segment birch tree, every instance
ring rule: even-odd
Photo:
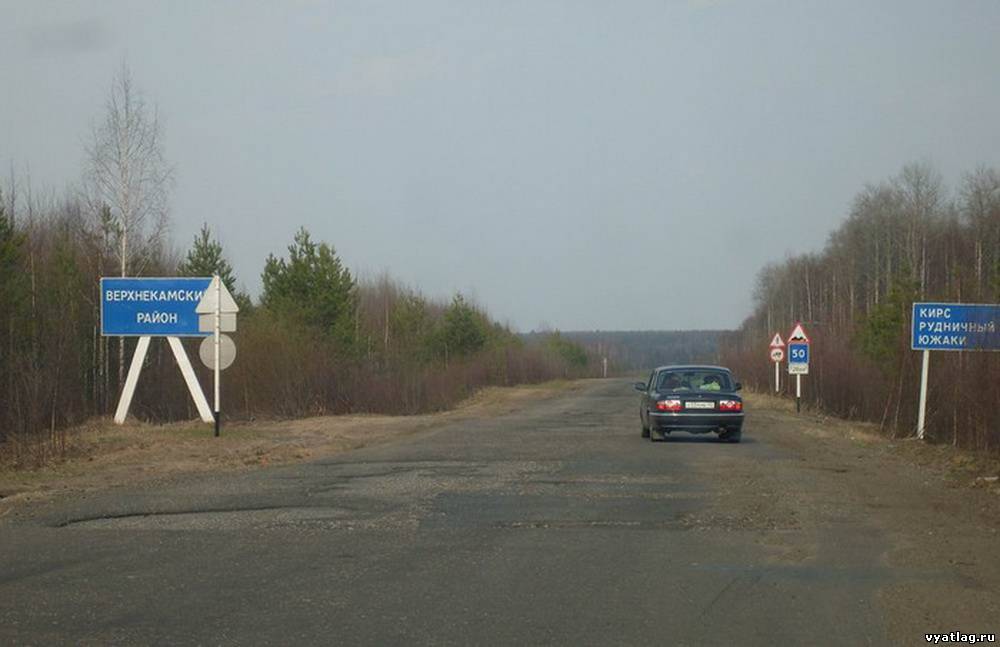
[[[92,137],[86,148],[87,160],[84,195],[95,223],[110,230],[116,263],[121,276],[140,275],[153,252],[161,242],[167,228],[168,193],[172,180],[172,170],[163,153],[162,130],[156,109],[148,106],[133,81],[130,69],[124,63],[113,79],[106,101],[103,118],[93,127]],[[118,375],[119,387],[123,379],[124,367],[124,337],[119,340]]]
[[[977,292],[981,297],[989,298],[989,276],[996,265],[1000,246],[1000,172],[993,168],[981,167],[965,176],[961,193],[963,202],[962,210],[970,227],[973,238],[976,281]]]
[[[167,227],[168,194],[172,181],[172,169],[164,157],[161,124],[156,110],[148,106],[133,81],[130,69],[124,63],[113,80],[106,102],[103,118],[93,129],[92,138],[86,149],[88,165],[85,180],[87,202],[96,221],[105,211],[110,215],[117,264],[121,276],[140,274],[152,250],[160,243]]]

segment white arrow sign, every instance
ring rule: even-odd
[[[200,315],[207,314],[215,314],[217,309],[216,305],[217,299],[220,305],[217,311],[221,314],[234,314],[239,312],[239,308],[235,301],[223,282],[216,276],[205,291],[196,309],[196,313]]]
[[[199,316],[199,332],[214,332],[215,326],[216,299],[218,294],[221,302],[220,315],[220,332],[236,332],[236,314],[239,308],[223,282],[216,286],[218,278],[214,278],[205,292],[196,309]]]

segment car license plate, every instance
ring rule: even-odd
[[[715,409],[715,403],[710,401],[692,401],[690,402],[685,402],[685,408],[690,409]]]

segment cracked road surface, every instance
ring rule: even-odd
[[[996,632],[1000,626],[998,538],[993,494],[948,488],[943,480],[902,460],[879,442],[861,442],[818,421],[777,410],[750,408],[742,445],[722,444],[711,438],[680,436],[658,444],[640,438],[634,393],[623,380],[596,380],[506,415],[456,423],[313,463],[131,486],[19,509],[0,521],[0,642],[7,644],[652,644],[918,644],[926,632]]]

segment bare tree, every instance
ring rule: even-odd
[[[155,108],[150,109],[134,84],[130,70],[124,62],[113,79],[102,119],[93,129],[92,138],[86,149],[88,165],[85,177],[85,196],[91,215],[98,227],[109,228],[114,242],[114,253],[121,276],[140,273],[162,240],[167,228],[168,193],[173,177],[172,169],[164,158],[161,125]],[[119,385],[123,379],[124,365],[124,338],[119,342]]]
[[[1000,246],[1000,172],[993,168],[981,167],[965,176],[961,193],[963,201],[962,210],[970,225],[974,239],[976,278],[976,289],[980,296],[985,296],[988,292],[984,275],[984,264],[987,277],[996,262],[997,246]]]
[[[133,82],[130,70],[125,63],[114,77],[106,103],[104,118],[93,130],[92,140],[87,147],[88,166],[86,181],[88,203],[95,219],[99,219],[105,207],[109,210],[114,227],[117,260],[122,276],[141,271],[150,250],[162,240],[167,225],[168,191],[172,183],[173,173],[163,154],[162,131],[156,110],[149,108]]]
[[[17,204],[19,184],[16,177],[13,163],[11,160],[9,170],[9,179],[7,187],[7,194],[8,204],[6,208],[7,214],[12,227],[16,225],[17,213]]]
[[[919,282],[921,296],[926,295],[927,271],[927,236],[929,225],[940,216],[944,203],[944,187],[940,173],[926,163],[913,163],[905,166],[894,182],[901,195],[903,206],[908,222],[908,230],[906,240],[908,253],[907,260],[909,264],[912,277]]]

